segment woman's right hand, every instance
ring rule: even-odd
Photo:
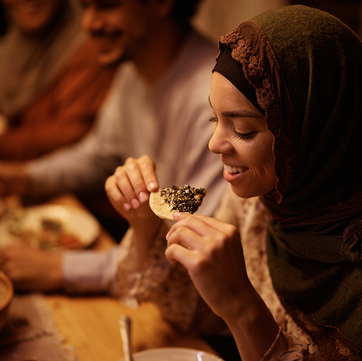
[[[250,282],[246,270],[239,232],[236,227],[205,216],[188,216],[175,212],[173,216],[177,222],[170,230],[167,236],[168,246],[165,253],[170,262],[180,262],[187,270],[193,282],[199,293],[215,314],[224,319],[233,335],[238,347],[242,360],[249,361],[261,360],[278,335],[279,328],[269,310]]]
[[[195,215],[191,216],[175,213],[173,218],[178,222],[172,226],[167,236],[168,245],[166,256],[170,262],[179,262],[186,268],[194,284],[205,301],[215,313],[226,320],[230,317],[232,318],[240,307],[248,291],[253,289],[250,283],[246,272],[240,238],[240,234],[236,227],[222,222],[210,217]]]
[[[158,184],[155,172],[155,164],[149,156],[145,155],[137,159],[133,158],[128,158],[122,166],[117,167],[113,175],[108,178],[105,184],[105,189],[110,202],[120,215],[124,218],[131,224],[140,220],[154,219],[156,217],[149,207],[149,193],[158,190]]]

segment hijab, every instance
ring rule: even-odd
[[[257,101],[264,111],[266,123],[275,138],[273,148],[277,181],[274,190],[261,198],[272,216],[267,232],[267,254],[273,284],[284,305],[298,324],[310,333],[311,327],[300,322],[300,311],[309,318],[311,323],[323,329],[325,340],[337,340],[358,352],[362,352],[362,261],[361,252],[362,230],[362,104],[362,43],[352,30],[335,17],[325,12],[300,5],[291,5],[263,13],[244,23],[220,39],[220,56],[228,47],[232,58],[241,64],[245,78],[255,90]]]
[[[16,115],[51,84],[61,68],[73,53],[84,37],[80,27],[80,9],[75,0],[63,0],[56,15],[47,28],[40,34],[24,34],[9,18],[9,27],[7,33],[0,39],[0,112],[10,118]]]

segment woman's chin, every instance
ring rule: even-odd
[[[233,191],[238,197],[243,198],[250,198],[256,196],[258,196],[258,194],[254,194],[254,192],[251,192],[250,187],[249,189],[245,189],[245,187],[242,187],[231,184],[231,187]]]

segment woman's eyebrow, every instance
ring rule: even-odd
[[[264,119],[264,116],[260,115],[248,110],[240,110],[236,111],[228,111],[222,112],[222,115],[226,117],[232,118],[251,117],[262,119]],[[210,96],[208,96],[208,100],[211,107],[213,110],[213,107],[211,103]]]
[[[228,111],[222,112],[223,117],[234,118],[250,117],[257,118],[265,118],[261,115],[257,114],[254,112],[246,110],[240,110],[236,111]]]

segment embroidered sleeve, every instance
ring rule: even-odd
[[[262,361],[272,361],[337,360],[341,361],[352,360],[361,360],[353,352],[336,340],[325,338],[322,331],[313,327],[307,316],[299,311],[298,325],[288,313],[287,313],[273,287],[269,271],[265,246],[265,235],[268,216],[264,206],[258,198],[243,199],[238,197],[229,190],[222,202],[227,206],[226,212],[233,215],[234,219],[239,228],[244,254],[246,267],[249,279],[266,304],[280,328],[279,334]],[[318,343],[309,336],[299,325],[303,326],[316,336]],[[223,215],[227,214],[224,209]]]
[[[301,341],[300,339],[280,329],[277,337],[272,345],[266,354],[261,361],[304,361],[308,360],[312,361],[323,360],[318,353],[316,355],[316,349],[311,345],[306,342]]]

